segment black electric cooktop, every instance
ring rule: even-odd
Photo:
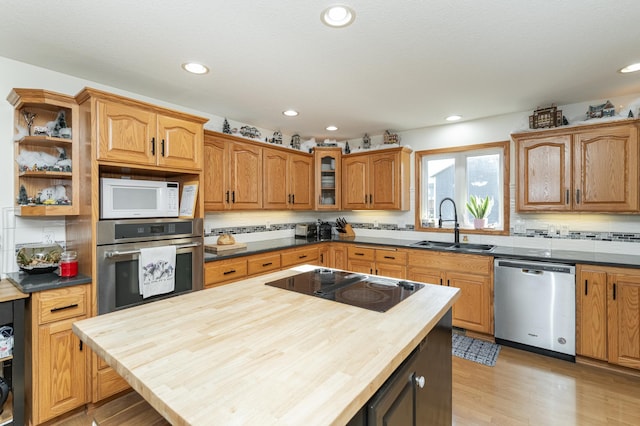
[[[424,284],[396,279],[376,277],[339,270],[323,269],[315,269],[315,270],[302,273],[289,277],[266,283],[267,285],[326,299],[383,313],[424,287]]]

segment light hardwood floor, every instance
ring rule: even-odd
[[[594,425],[640,425],[640,377],[634,377],[582,364],[576,364],[503,346],[494,368],[453,357],[453,424],[457,426],[506,425],[510,426],[529,425],[551,426]],[[92,419],[85,415],[78,415],[57,424],[69,426],[90,426]]]

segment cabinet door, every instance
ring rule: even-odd
[[[224,210],[230,205],[226,196],[229,189],[229,155],[228,144],[222,141],[212,138],[206,138],[204,144],[204,168],[202,177],[204,188],[204,209],[207,211],[213,211]]]
[[[333,267],[334,263],[332,262],[331,251],[331,246],[327,244],[322,244],[319,249],[319,258],[318,262],[320,266],[331,268]]]
[[[400,209],[400,185],[399,158],[396,153],[381,153],[371,155],[369,162],[369,188],[371,196],[370,203],[370,208],[377,209]]]
[[[406,266],[398,264],[391,263],[387,263],[375,262],[375,274],[387,277],[402,279],[406,279]]]
[[[263,176],[262,183],[263,209],[277,209],[284,210],[289,208],[292,194],[289,183],[290,180],[288,172],[288,162],[289,154],[277,150],[263,149]]]
[[[551,210],[558,211],[569,211],[571,207],[571,139],[571,135],[558,135],[541,138],[517,140],[517,211],[524,211]]]
[[[190,172],[202,169],[203,141],[203,128],[201,124],[177,118],[157,115],[157,138],[159,145],[156,149],[157,165],[166,167],[183,169]]]
[[[342,162],[343,175],[342,198],[342,209],[367,209],[369,205],[368,170],[368,156],[364,156],[347,157],[343,157]]]
[[[608,350],[609,362],[631,368],[640,369],[640,274],[610,274],[608,282],[608,312],[609,318],[608,327],[609,343]]]
[[[341,207],[342,166],[341,161],[341,148],[316,148],[314,152],[315,160],[314,168],[315,174],[315,206],[316,210],[339,210]]]
[[[454,272],[447,272],[444,284],[461,289],[461,295],[454,305],[452,311],[452,316],[453,325],[470,330],[489,334],[493,333],[492,320],[493,306],[492,308],[490,285],[491,281],[490,277],[462,273]]]
[[[262,209],[262,148],[248,144],[233,142],[230,148],[231,165],[230,186],[231,209]]]
[[[347,253],[347,246],[343,244],[334,244],[332,247],[333,254],[332,259],[334,263],[332,267],[337,269],[348,270]]]
[[[358,273],[369,274],[373,274],[374,272],[375,262],[361,259],[356,259],[348,258],[348,270]]]
[[[111,161],[130,164],[145,165],[156,165],[156,153],[159,146],[156,136],[156,114],[148,110],[122,104],[99,100],[97,100],[97,132],[98,146],[97,159],[103,161]]]
[[[75,318],[39,326],[38,331],[39,350],[37,354],[39,360],[38,367],[33,376],[33,380],[37,381],[38,390],[34,392],[38,399],[34,402],[33,423],[38,424],[81,406],[88,401],[87,392],[87,373],[88,350],[82,346],[79,339],[72,331],[71,325],[74,321],[88,318],[83,316]]]
[[[313,209],[314,191],[313,179],[313,157],[296,154],[289,154],[289,190],[292,196],[290,207],[297,210],[309,210]]]
[[[246,256],[240,258],[233,258],[224,260],[209,262],[205,263],[204,269],[204,287],[207,288],[213,287],[246,278],[248,271]]]
[[[607,361],[607,275],[606,271],[591,270],[579,267],[576,286],[576,354]]]
[[[583,211],[598,211],[621,212],[638,210],[638,142],[637,129],[631,125],[609,127],[578,133],[574,137],[574,210]]]

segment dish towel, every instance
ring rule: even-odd
[[[164,246],[158,247],[140,249],[139,264],[139,293],[145,298],[152,296],[168,293],[174,291],[175,287],[175,276],[176,250],[175,246]]]

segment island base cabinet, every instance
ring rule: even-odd
[[[364,407],[353,417],[347,426],[419,426],[423,425],[442,426],[452,424],[452,359],[451,355],[452,345],[452,313],[450,309],[440,320],[436,326],[382,386]]]
[[[113,369],[101,358],[94,354],[93,356],[94,360],[93,362],[95,374],[95,379],[93,389],[92,402],[96,403],[106,398],[114,395],[130,388],[129,384]]]

